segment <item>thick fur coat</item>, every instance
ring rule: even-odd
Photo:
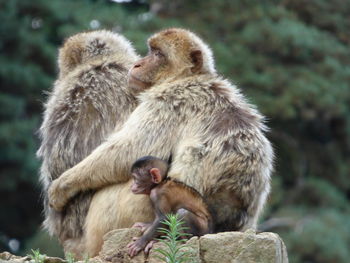
[[[93,191],[84,191],[71,200],[62,212],[57,212],[50,208],[47,201],[47,192],[52,181],[60,176],[63,172],[72,167],[83,159],[102,143],[111,132],[118,130],[137,105],[135,97],[127,87],[127,71],[138,58],[130,43],[123,36],[107,31],[95,31],[75,35],[66,40],[59,52],[59,77],[56,82],[45,106],[44,119],[40,129],[41,145],[37,153],[38,157],[42,160],[41,173],[41,180],[43,188],[45,215],[44,227],[52,234],[59,237],[60,242],[64,245],[67,240],[81,239],[83,235],[83,230]]]
[[[168,63],[167,68],[157,78],[157,83],[139,95],[139,104],[119,131],[114,133],[81,162],[67,171],[59,178],[53,182],[49,192],[50,203],[56,210],[61,210],[71,197],[88,189],[98,189],[112,184],[129,185],[130,167],[135,160],[147,154],[168,160],[172,156],[172,160],[169,176],[191,186],[203,195],[213,216],[214,232],[230,230],[244,230],[251,227],[256,227],[257,220],[270,190],[270,175],[272,170],[273,152],[271,145],[264,134],[266,130],[262,117],[255,107],[249,104],[236,86],[232,85],[229,81],[219,77],[215,71],[210,49],[193,33],[180,29],[169,29],[156,34],[149,39],[150,50],[161,50],[166,56]],[[87,223],[87,229],[90,221],[96,226],[99,219],[103,222],[104,229],[100,229],[100,233],[107,230],[108,223],[116,227],[111,218],[116,218],[121,222],[120,216],[131,221],[150,206],[145,202],[131,202],[130,194],[124,188],[118,192],[118,203],[112,208],[106,204],[101,196],[95,195],[97,205],[90,207]],[[110,211],[107,219],[106,214]]]

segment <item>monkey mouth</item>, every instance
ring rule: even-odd
[[[139,87],[147,88],[153,85],[152,84],[151,82],[144,81],[140,79],[132,74],[129,75],[129,81],[128,79],[129,86],[131,86],[135,85]]]

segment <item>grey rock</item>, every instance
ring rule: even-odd
[[[44,263],[66,263],[66,260],[60,259],[62,258],[54,257],[47,257],[44,259]]]
[[[194,237],[187,241],[185,246],[181,251],[187,252],[191,260],[188,262],[209,263],[288,263],[288,259],[286,247],[280,237],[274,233],[265,232],[257,234],[254,230],[250,229],[245,232],[226,232],[215,234],[210,234],[200,237]],[[158,263],[163,262],[157,257],[158,253],[153,249],[158,248],[166,248],[161,242],[155,244],[148,257],[142,253],[131,259],[128,255],[126,245],[131,242],[133,237],[142,235],[139,229],[118,229],[107,233],[104,238],[104,244],[99,256],[89,259],[89,263]],[[21,257],[15,256],[7,252],[4,252],[0,254],[0,263],[32,263],[29,257]],[[65,263],[64,259],[46,257],[43,263]],[[83,261],[76,263],[85,263]]]
[[[206,235],[200,238],[201,262],[210,263],[218,262],[218,257],[220,258],[220,262],[227,263],[263,262],[270,263],[288,263],[288,259],[286,249],[282,241],[277,234],[271,233],[264,233],[256,234],[249,232],[244,233],[240,232],[226,232],[222,233]]]
[[[141,230],[134,228],[130,229],[120,229],[114,230],[108,233],[104,237],[104,243],[101,251],[98,257],[105,262],[120,263],[126,263],[130,262],[141,263],[145,262],[146,258],[143,252],[131,259],[128,254],[127,245],[131,242],[133,237],[141,235]],[[94,258],[98,261],[99,259]]]
[[[3,252],[1,253],[0,254],[0,263],[11,263],[9,262],[18,263],[33,263],[36,261],[29,256],[22,257],[13,255],[11,253],[7,252]],[[63,259],[56,257],[48,257],[44,255],[43,263],[65,263],[67,262]]]

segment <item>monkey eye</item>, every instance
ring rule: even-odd
[[[151,47],[150,50],[150,52],[154,54],[158,57],[164,57],[164,55],[161,50],[157,48]]]
[[[156,50],[155,53],[156,56],[160,57],[164,57],[164,55],[160,50]]]

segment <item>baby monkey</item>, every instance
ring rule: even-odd
[[[140,227],[143,234],[140,238],[134,237],[132,242],[127,246],[129,250],[128,252],[131,257],[136,256],[143,248],[147,255],[155,241],[152,240],[160,234],[156,231],[160,227],[164,227],[161,222],[170,213],[179,215],[179,218],[185,221],[186,232],[196,236],[200,236],[211,232],[211,216],[203,199],[197,191],[190,187],[176,180],[167,177],[169,166],[167,162],[158,158],[150,156],[146,156],[137,160],[132,166],[131,171],[133,179],[133,183],[130,190],[135,194],[144,194],[149,195],[155,212],[155,220],[151,223],[135,223],[133,227]]]

